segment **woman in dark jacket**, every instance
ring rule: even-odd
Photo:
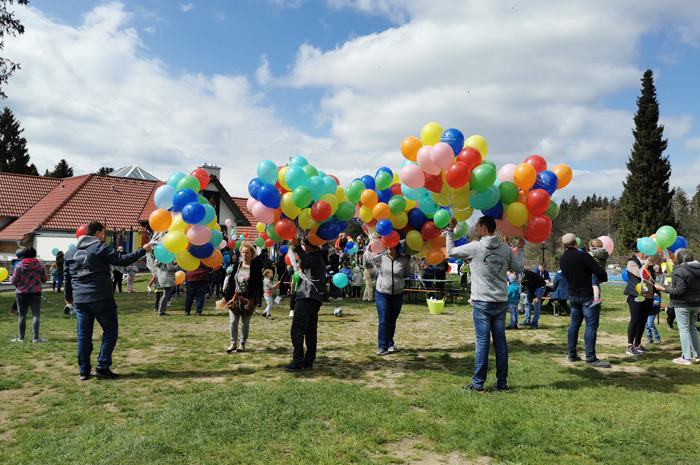
[[[627,297],[627,302],[630,313],[630,321],[628,325],[628,345],[625,354],[636,356],[649,351],[641,345],[641,338],[645,331],[645,325],[653,307],[655,274],[649,257],[641,252],[635,247],[633,255],[629,259],[626,267],[628,280],[624,293]],[[637,290],[637,285],[641,285],[641,292]]]
[[[692,360],[700,363],[700,343],[697,330],[698,312],[700,308],[700,263],[694,259],[693,255],[686,249],[679,249],[675,251],[676,265],[672,273],[672,286],[655,285],[656,289],[668,293],[676,313],[678,323],[682,352],[681,357],[674,359],[674,363],[686,365],[690,365]]]
[[[263,265],[256,253],[256,249],[250,242],[244,241],[240,247],[240,260],[233,265],[234,269],[227,283],[227,289],[224,289],[224,295],[232,295],[239,294],[242,298],[253,299],[255,308],[262,303],[263,289]],[[226,353],[239,352],[244,352],[249,332],[249,324],[254,312],[243,312],[229,308],[230,324],[230,336],[231,344]],[[240,345],[238,345],[238,330],[239,320],[241,324],[241,338]]]

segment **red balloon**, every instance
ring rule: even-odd
[[[290,253],[286,253],[285,256],[284,260],[287,265],[289,266],[293,265],[292,264],[290,256]]]
[[[546,161],[542,156],[536,155],[531,155],[524,160],[524,163],[528,163],[534,167],[537,173],[547,170],[547,165]]]
[[[402,184],[399,183],[391,185],[390,189],[392,193],[392,195],[403,195],[401,191],[401,185]]]
[[[384,246],[387,247],[394,247],[398,244],[400,240],[400,236],[396,230],[392,230],[392,232],[391,233],[387,235],[382,237],[381,240]]]
[[[421,229],[421,234],[425,240],[429,241],[433,239],[438,236],[440,232],[435,225],[433,221],[428,221],[424,223]]]
[[[523,230],[522,226],[514,226],[505,219],[497,219],[496,224],[497,230],[502,234],[507,237],[523,237]]]
[[[266,240],[265,241],[265,246],[268,247],[272,247],[274,245],[275,241],[269,238]]]
[[[247,232],[246,231],[243,235],[246,240],[249,236],[249,233]]]
[[[295,225],[291,220],[287,219],[280,219],[275,225],[275,231],[279,237],[285,240],[289,240],[293,239],[296,235],[297,229]]]
[[[445,172],[445,180],[449,186],[456,189],[464,186],[470,181],[471,169],[466,163],[458,160],[450,165]]]
[[[340,183],[338,179],[335,175],[329,174],[326,175],[334,179],[335,180],[337,185],[340,185]]]
[[[530,191],[527,195],[525,203],[530,214],[539,214],[544,212],[549,207],[550,201],[550,195],[543,189],[537,189]]]
[[[76,238],[80,238],[81,236],[85,235],[85,231],[87,226],[86,224],[83,224],[79,226],[76,232]]]
[[[328,219],[332,213],[332,208],[329,202],[324,200],[320,200],[315,202],[311,209],[311,216],[313,220],[320,223]]]
[[[234,249],[236,244],[236,240],[234,239],[229,239],[227,244],[230,249]]]
[[[437,193],[441,192],[443,186],[443,182],[441,174],[436,175],[432,175],[425,172],[425,180],[424,187],[429,191]]]
[[[198,169],[193,170],[190,174],[198,179],[200,183],[200,190],[202,190],[208,185],[210,180],[210,176],[208,172],[201,168],[196,168]]]
[[[535,243],[540,243],[545,241],[551,234],[552,223],[550,218],[545,215],[539,214],[535,215],[531,215],[528,221],[524,237],[528,242]]]
[[[471,147],[467,147],[462,150],[456,157],[457,161],[460,161],[464,163],[472,170],[477,166],[481,165],[483,160],[480,152],[475,148]]]

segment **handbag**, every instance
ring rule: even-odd
[[[253,314],[255,310],[255,300],[252,298],[246,298],[242,296],[237,291],[234,295],[232,300],[228,303],[228,307],[230,311],[237,315],[242,316],[248,316]]]

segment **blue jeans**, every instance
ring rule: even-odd
[[[191,281],[187,283],[187,292],[185,304],[185,314],[190,314],[192,304],[196,299],[196,313],[201,315],[204,306],[205,296],[208,286],[208,281]]]
[[[396,322],[402,307],[403,297],[403,293],[395,295],[393,295],[376,292],[375,299],[379,322],[378,329],[378,345],[380,350],[386,350],[390,347],[394,346],[394,336],[396,328]]]
[[[473,317],[476,341],[475,350],[475,370],[471,383],[478,389],[482,389],[487,376],[490,336],[493,335],[493,342],[496,358],[496,367],[497,387],[502,388],[507,388],[508,362],[508,351],[505,333],[505,314],[508,306],[507,302],[493,302],[473,301]]]
[[[508,309],[510,314],[510,318],[509,327],[514,328],[518,327],[518,304],[517,302],[515,303],[508,303]]]
[[[28,309],[32,309],[32,322],[33,340],[39,340],[40,320],[40,315],[42,300],[42,296],[40,292],[36,293],[22,293],[16,294],[16,298],[18,310],[18,319],[19,339],[23,340],[25,338],[26,324],[26,318]]]
[[[530,325],[534,327],[538,327],[538,322],[540,315],[542,299],[545,289],[545,287],[541,287],[536,289],[534,297],[528,292],[528,294],[525,306],[525,313],[524,318],[523,325]],[[534,298],[538,299],[538,303],[533,303]],[[534,312],[532,311],[534,306]]]
[[[660,340],[660,335],[655,325],[654,321],[657,315],[650,314],[647,319],[645,326],[648,341],[651,342],[653,338],[653,340]]]
[[[569,359],[577,357],[577,344],[579,329],[584,319],[586,323],[584,335],[584,340],[586,356],[586,361],[593,362],[597,360],[595,349],[601,304],[593,305],[593,297],[576,297],[570,296],[571,314],[571,320],[567,335],[567,346]]]
[[[112,363],[112,354],[118,338],[118,326],[117,305],[113,298],[109,298],[100,301],[84,303],[74,303],[74,307],[77,317],[78,357],[78,361],[81,374],[88,374],[91,370],[91,364],[90,359],[93,348],[92,340],[94,321],[97,320],[103,330],[102,344],[98,358],[97,369],[102,370],[109,368]]]
[[[700,342],[697,329],[698,313],[700,307],[675,307],[676,316],[678,324],[678,328],[682,352],[682,357],[688,360],[694,357],[700,357]]]

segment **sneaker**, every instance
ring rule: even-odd
[[[596,360],[588,361],[588,359],[585,363],[589,366],[600,368],[610,368],[611,364],[607,362],[597,359]]]
[[[231,345],[226,351],[229,355],[230,354],[237,351],[237,349],[235,345]]]
[[[15,338],[10,340],[12,341],[10,342],[17,342],[19,343],[24,342],[24,339],[20,338]]]
[[[508,392],[508,387],[500,387],[496,384],[495,383],[492,387],[495,391],[500,392]]]
[[[171,300],[170,302],[169,300],[167,303],[167,306],[171,306],[172,304]]]
[[[92,374],[89,372],[87,373],[80,373],[79,377],[81,381],[84,381],[89,380],[92,378]]]
[[[582,358],[580,356],[576,355],[575,357],[568,357],[568,361],[574,363],[572,362],[577,362],[582,361]]]
[[[400,349],[394,346],[390,346],[387,351],[390,353],[395,353],[400,351]]]
[[[294,312],[292,309],[289,313],[289,317],[293,317],[294,316]]]
[[[672,360],[673,363],[684,365],[691,365],[692,363],[691,361],[682,357],[679,357]]]
[[[117,379],[121,376],[120,375],[112,372],[109,367],[105,369],[96,369],[94,374],[97,378],[104,379],[111,379],[109,380]]]
[[[462,390],[465,391],[475,392],[481,394],[482,394],[485,392],[483,388],[478,388],[472,384],[471,384],[467,386],[462,386]]]
[[[282,365],[282,368],[289,372],[299,372],[304,370],[303,366],[294,365],[293,363],[290,363]]]
[[[246,350],[244,345],[241,345],[237,350],[237,352],[245,352]]]
[[[641,355],[640,354],[635,347],[636,346],[630,345],[627,347],[626,354],[628,355],[637,356]]]
[[[700,362],[700,357],[694,357],[693,360],[695,362]]]
[[[661,342],[660,338],[658,338],[654,340],[653,343],[656,344],[661,344]]]
[[[652,351],[644,347],[640,344],[641,345],[636,346],[636,350],[640,353],[648,353]]]
[[[171,315],[165,312],[161,312],[163,313],[159,313],[158,316],[158,317],[169,316]]]
[[[387,349],[380,349],[375,353],[380,356],[384,356],[390,353]]]
[[[34,343],[38,343],[47,342],[47,340],[41,338],[37,338],[32,341]]]
[[[672,331],[674,331],[675,330],[673,326],[673,325],[667,323],[667,329],[668,329]]]

